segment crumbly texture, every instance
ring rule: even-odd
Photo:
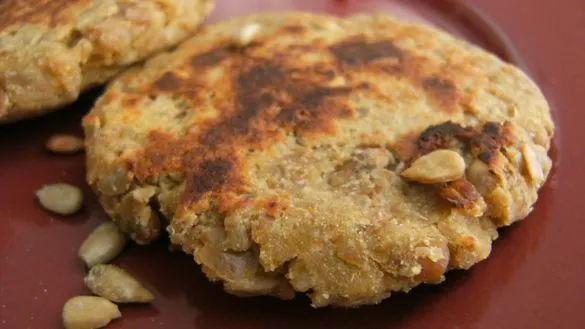
[[[213,8],[213,0],[2,0],[0,4],[0,123],[15,121],[39,115],[75,101],[80,93],[92,86],[104,83],[129,65],[177,44],[190,36]]]
[[[194,257],[210,280],[223,282],[226,291],[238,295],[273,295],[287,300],[299,292],[308,294],[316,308],[329,305],[349,307],[380,302],[394,291],[407,291],[422,283],[440,283],[448,269],[466,269],[489,256],[498,229],[528,216],[552,165],[547,153],[554,128],[546,100],[533,82],[523,72],[480,49],[437,30],[405,23],[388,16],[359,15],[345,19],[304,13],[252,15],[205,28],[175,51],[157,56],[114,81],[84,121],[88,161],[88,181],[115,222],[137,242],[146,245],[167,229],[172,242]],[[242,47],[239,32],[251,23],[261,25],[256,35]],[[432,172],[435,158],[440,173]],[[420,159],[410,172],[402,173]],[[442,168],[455,163],[456,169]]]

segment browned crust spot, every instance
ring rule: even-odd
[[[160,91],[172,91],[177,89],[181,84],[181,80],[177,75],[172,72],[166,72],[157,80],[154,83],[155,88]]]
[[[391,58],[402,60],[405,56],[402,50],[395,45],[393,41],[389,40],[384,40],[372,42],[368,42],[365,38],[361,37],[347,40],[335,45],[330,48],[331,53],[335,56],[340,63],[347,65],[353,65],[355,66],[368,64],[378,59]]]
[[[122,106],[126,109],[131,109],[135,108],[139,105],[142,100],[142,97],[132,95],[127,97],[122,98],[122,102],[121,100]]]
[[[461,149],[469,151],[475,157],[486,163],[493,171],[502,164],[498,164],[503,147],[510,146],[516,143],[516,135],[510,122],[499,123],[495,122],[487,122],[477,127],[464,127],[450,121],[430,126],[417,136],[419,137],[413,140],[413,134],[406,134],[393,148],[411,152],[405,163],[410,164],[419,157],[439,149]],[[439,196],[457,208],[470,209],[477,203],[481,196],[473,184],[465,179],[460,179],[439,186]]]
[[[462,96],[458,91],[455,82],[427,70],[425,65],[426,59],[414,56],[401,49],[391,40],[384,40],[369,42],[363,37],[358,36],[329,47],[330,51],[333,55],[341,64],[351,67],[360,67],[371,65],[371,68],[361,68],[374,70],[378,73],[383,72],[393,76],[399,76],[408,79],[415,85],[420,86],[425,92],[436,109],[453,114],[460,108],[459,104],[462,100]],[[378,62],[385,59],[394,59],[390,63],[386,62]]]
[[[279,214],[288,208],[289,204],[287,199],[279,196],[275,196],[259,201],[261,208],[266,209],[266,214],[270,217],[277,218]]]
[[[503,146],[509,146],[516,143],[516,135],[510,122],[506,122],[502,124],[492,122],[488,122],[483,127],[481,132],[474,135],[470,142],[470,145],[473,155],[478,157],[480,160],[489,165],[495,162],[498,154]]]
[[[284,33],[297,34],[301,34],[308,30],[307,29],[305,26],[301,25],[286,25],[282,27],[282,31],[286,32]]]
[[[497,123],[495,122],[488,122],[480,127],[464,127],[450,121],[431,126],[421,133],[415,143],[412,157],[412,161],[421,156],[439,149],[452,149],[460,146],[469,148],[474,155],[487,164],[493,163],[497,153],[501,151],[502,147],[513,145],[516,141],[516,135],[510,122]]]
[[[224,60],[229,57],[231,53],[229,47],[218,47],[205,52],[200,54],[195,55],[191,57],[190,62],[191,66],[197,69],[202,69],[215,66],[219,64]]]
[[[436,105],[438,108],[446,110],[450,112],[455,110],[459,100],[459,96],[455,85],[452,81],[435,76],[431,76],[423,79],[422,81],[422,85],[427,94]]]
[[[474,133],[472,128],[465,128],[458,124],[449,121],[438,125],[434,125],[429,127],[419,135],[418,139],[416,142],[416,157],[424,155],[439,149],[447,149],[456,147],[458,142],[468,140]]]
[[[455,181],[443,184],[442,185],[439,190],[439,196],[450,203],[457,208],[469,209],[473,207],[481,197],[480,193],[478,192],[473,184],[467,180],[463,179],[460,179]]]

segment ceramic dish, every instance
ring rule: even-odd
[[[269,298],[237,298],[224,293],[220,285],[208,282],[190,256],[167,250],[167,241],[162,240],[148,247],[132,246],[114,262],[132,272],[155,293],[156,299],[151,305],[122,307],[123,318],[112,323],[108,328],[194,328],[198,329],[273,328],[431,328],[438,329],[489,328],[574,329],[585,328],[585,266],[582,261],[585,255],[585,221],[580,207],[585,200],[585,153],[581,144],[585,138],[583,102],[585,73],[582,56],[585,52],[585,3],[581,0],[550,1],[544,0],[477,0],[466,2],[450,0],[412,1],[218,0],[217,10],[210,21],[217,21],[245,13],[266,10],[307,10],[345,15],[360,11],[388,11],[403,17],[436,25],[479,45],[522,67],[537,81],[550,101],[557,126],[552,155],[555,166],[548,182],[542,190],[535,210],[528,219],[502,231],[490,258],[466,272],[449,273],[446,282],[438,286],[419,287],[408,294],[398,294],[378,305],[349,310],[327,308],[315,310],[301,297],[288,303]],[[82,135],[79,122],[100,92],[95,89],[67,109],[43,118],[0,128],[0,329],[34,328],[61,328],[60,314],[63,303],[71,296],[88,293],[83,286],[84,266],[76,256],[77,248],[87,235],[105,216],[84,182],[84,155],[56,156],[44,152],[43,144],[51,134],[66,132]],[[41,209],[34,197],[34,191],[42,185],[59,181],[83,186],[87,196],[84,210],[72,217],[64,218],[51,215]]]

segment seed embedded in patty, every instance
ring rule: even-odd
[[[546,177],[545,178],[543,167],[539,160],[538,156],[534,150],[527,144],[524,144],[521,151],[524,160],[526,169],[532,182],[536,185],[540,186],[545,181]]]
[[[234,45],[238,47],[244,47],[250,44],[258,35],[261,29],[260,25],[256,23],[249,23],[245,25],[234,35],[233,40]]]
[[[62,215],[70,215],[75,213],[80,210],[83,204],[83,193],[81,189],[75,186],[68,184],[59,183],[57,184],[46,185],[35,192],[42,206],[49,211]]]
[[[107,325],[113,320],[122,317],[117,305],[104,298],[95,296],[77,296],[71,298],[64,304],[62,312],[62,318],[65,329],[92,329],[101,328]]]
[[[409,168],[408,168],[401,173],[402,177],[412,181],[414,181],[425,184],[429,184],[444,183],[456,180],[462,177],[465,172],[465,162],[462,156],[456,151],[442,149],[434,151],[419,158],[414,161]]]
[[[85,240],[82,244],[78,252],[78,256],[85,262],[88,267],[91,267],[97,264],[107,263],[117,257],[125,247],[127,242],[127,238],[120,230],[115,223],[108,221],[97,227]]]

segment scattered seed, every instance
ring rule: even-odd
[[[50,151],[54,153],[61,154],[71,154],[79,152],[84,149],[84,140],[81,138],[73,135],[63,134],[55,134],[48,139],[45,146]]]
[[[124,248],[127,242],[127,238],[118,228],[115,223],[108,221],[97,227],[86,239],[82,244],[78,252],[79,257],[86,263],[88,267],[109,262],[119,255]]]
[[[46,185],[35,192],[42,206],[46,209],[55,213],[63,215],[70,215],[78,211],[83,206],[83,193],[80,188],[72,185],[59,183],[59,184]]]
[[[406,179],[425,184],[443,183],[455,180],[461,178],[465,172],[465,161],[457,152],[450,150],[437,150],[423,156],[414,161],[409,168],[402,172],[401,175]]]
[[[255,23],[249,23],[245,25],[234,35],[233,40],[234,45],[238,47],[244,47],[248,45],[256,38],[259,33],[261,28],[259,24]]]
[[[151,302],[154,298],[153,294],[148,290],[137,280],[124,270],[114,265],[104,264],[100,264],[91,268],[84,280],[87,287],[95,294],[117,303],[144,303]]]
[[[113,320],[122,317],[117,305],[101,297],[91,296],[77,296],[68,300],[63,307],[62,318],[65,329],[90,329],[101,328],[105,326]]]

